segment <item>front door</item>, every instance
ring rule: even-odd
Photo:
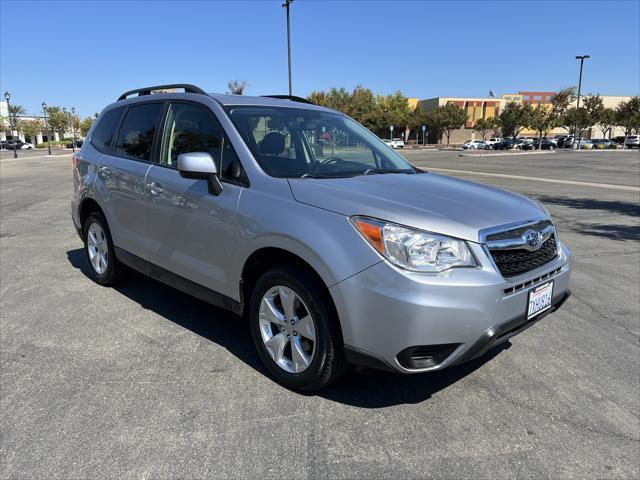
[[[244,175],[234,150],[215,116],[206,106],[185,102],[172,102],[167,110],[158,162],[147,173],[146,184],[149,195],[146,218],[151,262],[174,273],[222,294],[232,297],[237,288],[230,285],[229,278],[230,267],[233,259],[234,239],[237,221],[237,205],[242,189]],[[181,177],[177,169],[177,155],[191,152],[209,152],[218,166],[224,186],[222,193],[217,196],[208,193],[207,180],[195,180]]]

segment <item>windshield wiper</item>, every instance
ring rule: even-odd
[[[409,171],[407,170],[393,169],[384,169],[370,168],[361,173],[364,175],[379,174],[401,173],[409,173]]]
[[[315,172],[309,172],[304,174],[299,177],[300,179],[311,178],[323,179],[332,178],[344,178],[352,176],[351,174],[347,175],[326,174]]]

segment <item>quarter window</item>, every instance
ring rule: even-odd
[[[165,124],[160,159],[160,164],[177,169],[177,160],[180,153],[205,152],[211,155],[223,180],[245,184],[246,176],[235,151],[217,119],[208,108],[190,103],[172,103],[169,108]]]
[[[150,161],[153,140],[157,124],[162,112],[163,107],[162,103],[155,102],[130,107],[120,128],[118,134],[118,138],[114,155],[146,161]]]
[[[91,135],[91,144],[99,151],[106,154],[110,152],[112,142],[114,138],[117,127],[123,113],[124,107],[117,107],[119,108],[114,108],[102,114],[98,120],[94,131]]]

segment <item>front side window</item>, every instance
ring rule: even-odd
[[[132,106],[129,108],[120,128],[118,133],[117,142],[114,155],[145,161],[149,161],[151,157],[151,150],[154,136],[158,122],[162,113],[163,104],[157,102]]]
[[[107,111],[101,115],[91,136],[91,143],[96,149],[102,153],[109,153],[113,139],[124,109],[124,107],[118,107]]]
[[[236,106],[228,108],[230,117],[262,169],[271,176],[286,178],[313,177],[341,177],[375,173],[415,173],[415,169],[387,146],[376,136],[354,121],[344,115],[310,109],[285,107]]]
[[[178,156],[184,153],[205,152],[211,155],[223,180],[239,183],[246,183],[246,176],[235,151],[214,114],[207,107],[189,103],[171,103],[166,118],[160,157],[160,164],[177,169]]]

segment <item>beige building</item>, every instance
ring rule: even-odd
[[[508,102],[527,103],[534,105],[550,105],[550,100],[555,92],[523,91],[517,93],[503,94],[500,98],[488,97],[438,97],[417,101],[418,107],[427,111],[449,104],[457,105],[464,110],[467,115],[468,120],[463,127],[454,131],[451,136],[451,143],[459,144],[471,139],[481,138],[473,129],[479,119],[493,118],[499,114]],[[601,96],[604,106],[615,109],[622,102],[630,100],[631,96]],[[595,126],[590,129],[582,132],[582,135],[588,138],[602,138],[604,135],[599,127]],[[563,128],[556,128],[549,132],[549,136],[564,135],[570,132]],[[429,131],[429,143],[442,143],[442,138],[436,138],[436,132]],[[619,126],[611,131],[610,137],[623,135],[624,131]],[[536,132],[526,129],[518,135],[523,136],[535,136]],[[582,103],[587,96],[581,96]],[[493,136],[493,132],[489,132],[489,136]]]

